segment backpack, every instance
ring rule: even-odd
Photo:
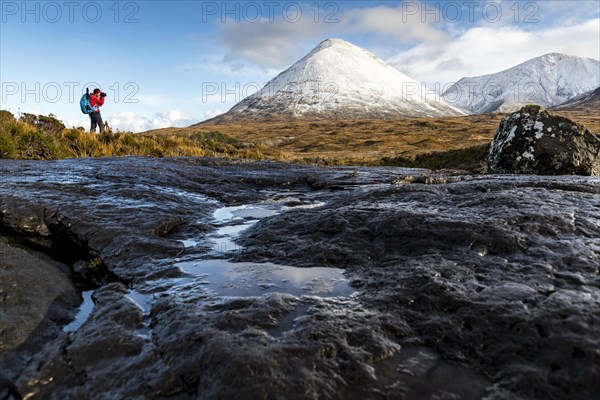
[[[90,101],[89,88],[86,88],[86,92],[82,97],[80,101],[80,106],[82,113],[87,114],[89,114],[95,111],[96,111],[91,105]]]

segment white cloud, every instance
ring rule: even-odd
[[[229,64],[233,72],[243,70],[245,66],[244,62],[250,62],[263,68],[281,68],[286,67],[305,51],[300,44],[305,39],[316,40],[322,33],[322,25],[306,19],[293,23],[285,20],[275,21],[269,21],[233,23],[224,24],[220,34],[219,41],[227,50],[223,61]]]
[[[385,38],[390,39],[398,43],[410,43],[416,41],[431,44],[438,44],[445,43],[448,39],[445,33],[438,27],[434,25],[437,20],[441,22],[444,19],[440,17],[438,12],[425,15],[415,2],[413,10],[407,6],[399,7],[380,6],[368,8],[352,9],[344,14],[342,20],[343,29],[354,32],[367,33],[373,33]]]
[[[475,27],[468,30],[453,41],[443,46],[424,43],[418,45],[389,59],[389,63],[412,78],[426,83],[432,90],[437,85],[442,86],[450,82],[455,82],[464,76],[475,76],[499,72],[543,54],[555,52],[598,59],[600,58],[600,19],[592,19],[574,26],[550,28],[533,32],[523,30],[518,27]]]
[[[168,110],[161,112],[155,113],[153,118],[151,120],[152,129],[170,127],[182,127],[191,125],[200,122],[198,118],[186,116],[182,111],[176,110]]]
[[[146,118],[138,115],[133,112],[120,112],[112,114],[108,119],[109,125],[114,129],[118,129],[122,131],[142,132],[151,129],[149,120]]]
[[[63,121],[66,127],[72,128],[83,127],[88,130],[90,125],[90,121],[89,119],[85,120],[81,119],[68,119],[65,121]]]
[[[224,111],[220,109],[216,109],[212,110],[207,110],[205,113],[205,118],[208,119],[212,118],[216,116],[224,113]]]
[[[450,40],[441,28],[443,24],[435,25],[436,18],[423,18],[420,13],[409,13],[401,7],[381,6],[351,9],[345,12],[332,15],[339,22],[333,23],[328,22],[329,15],[324,10],[318,19],[314,17],[315,10],[310,6],[305,9],[303,18],[294,22],[285,19],[273,20],[264,20],[257,22],[227,22],[220,27],[218,42],[225,50],[224,62],[230,65],[231,72],[246,71],[248,63],[273,71],[278,71],[296,61],[310,49],[317,45],[320,39],[358,35],[360,36],[374,34],[379,39],[407,45],[421,42],[438,45]]]
[[[340,23],[328,24],[307,18],[295,23],[283,20],[223,24],[220,29],[218,42],[226,49],[225,61],[242,74],[248,72],[248,64],[270,69],[269,73],[273,76],[302,56],[320,40],[327,37],[358,38],[372,43],[368,48],[383,57],[402,72],[435,88],[435,83],[442,85],[465,77],[497,72],[546,53],[557,52],[599,59],[600,42],[600,7],[597,1],[578,1],[576,8],[573,1],[557,1],[521,2],[517,8],[515,2],[486,1],[495,5],[482,18],[485,3],[478,3],[473,12],[463,5],[461,19],[453,21],[453,10],[440,1],[436,12],[433,5],[426,6],[419,2],[409,2],[396,6],[379,5],[371,7],[355,8],[336,14]],[[497,7],[501,7],[500,20],[492,18]]]
[[[112,114],[106,119],[111,127],[122,131],[141,132],[149,130],[170,127],[185,127],[200,122],[199,118],[187,117],[182,111],[176,110],[165,110],[167,111],[157,112],[150,118],[138,115],[132,112],[120,112]]]

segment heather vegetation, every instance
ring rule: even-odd
[[[95,134],[86,132],[84,128],[65,128],[64,124],[52,116],[37,116],[30,114],[24,114],[17,120],[9,111],[0,111],[0,158],[51,160],[52,159],[90,157],[129,156],[169,157],[178,156],[198,156],[247,158],[257,160],[268,158],[272,159],[280,158],[279,152],[262,144],[248,144],[215,131],[191,130],[181,134],[159,135],[124,132]]]
[[[382,165],[434,169],[458,169],[478,173],[485,171],[487,153],[494,134],[505,114],[493,114],[435,118],[405,118],[394,120],[330,120],[312,121],[296,120],[218,124],[202,124],[186,128],[169,128],[139,133],[124,132],[95,134],[86,132],[84,128],[68,128],[53,116],[23,114],[18,120],[9,112],[0,110],[0,158],[29,159],[40,159],[44,160],[64,158],[126,156],[173,157],[183,156],[235,158],[257,160],[271,160],[323,166],[358,165],[369,166]],[[560,110],[559,114],[573,118],[593,131],[600,131],[600,123],[593,110]]]
[[[217,130],[241,140],[264,144],[286,153],[292,162],[322,165],[383,165],[437,169],[460,169],[476,172],[484,171],[486,151],[504,114],[490,114],[459,117],[423,118],[402,118],[394,120],[333,120],[307,121],[297,120],[217,125],[202,124],[198,126],[206,129]],[[172,129],[156,131],[160,134],[172,133]]]

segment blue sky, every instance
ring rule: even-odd
[[[88,126],[88,118],[78,110],[78,101],[85,86],[100,86],[109,96],[102,111],[104,119],[117,129],[138,131],[169,126],[186,126],[226,111],[245,96],[251,94],[326,38],[333,37],[345,39],[374,53],[404,73],[436,90],[463,77],[496,72],[549,52],[557,52],[600,59],[600,1],[344,1],[47,1],[10,1],[0,0],[0,54],[1,108],[14,112],[53,113],[68,124]]]

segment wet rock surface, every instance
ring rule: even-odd
[[[44,254],[28,251],[0,234],[0,385],[2,389],[0,395],[5,396],[13,383],[17,372],[23,368],[27,362],[61,331],[61,327],[74,317],[75,311],[81,300],[78,292],[70,277],[67,266],[55,262]]]
[[[501,123],[492,142],[488,159],[489,173],[506,173],[552,175],[600,175],[600,135],[591,132],[567,118],[552,115],[541,107],[530,105],[507,117]]]
[[[84,293],[85,318],[72,302],[60,307],[78,326],[52,330],[35,351],[22,356],[23,363],[4,363],[1,398],[59,399],[70,398],[186,399],[190,398],[467,399],[592,399],[600,390],[600,272],[600,179],[589,177],[482,176],[445,178],[422,171],[387,168],[318,169],[273,163],[241,163],[202,159],[150,159],[128,158],[47,162],[0,161],[0,222],[3,232],[30,254],[41,251],[53,259]],[[3,348],[3,360],[20,355],[14,348]]]

